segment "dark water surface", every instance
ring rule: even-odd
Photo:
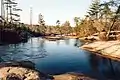
[[[82,44],[83,43],[76,39],[71,39],[55,41],[50,41],[39,38],[31,38],[27,43],[15,44],[0,46],[0,60],[1,62],[4,61],[16,60],[17,61],[26,60],[33,61],[31,62],[35,63],[36,69],[45,73],[52,74],[58,74],[70,72],[77,72],[85,74],[91,77],[96,78],[100,80],[109,80],[107,79],[114,80],[120,80],[120,62],[111,60],[109,59],[100,57],[90,53],[90,52],[83,50],[82,50],[78,47],[82,45]]]

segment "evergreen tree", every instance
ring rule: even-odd
[[[62,32],[67,35],[71,32],[71,26],[69,21],[65,21],[65,23],[63,23],[62,28]]]
[[[39,29],[39,31],[45,35],[46,31],[46,29],[45,22],[43,18],[44,18],[42,14],[40,12],[38,20],[39,26],[40,31]]]
[[[99,4],[100,6],[100,0],[92,0],[92,4],[91,4],[89,12],[88,10],[89,17],[91,17],[93,19],[98,19],[99,15],[99,11],[100,7]]]
[[[76,34],[77,35],[78,35],[80,30],[80,25],[79,27],[80,21],[81,21],[79,17],[75,17],[74,19],[75,25],[75,29],[74,27]]]
[[[62,35],[62,33],[60,25],[60,20],[57,20],[56,22],[57,32]]]

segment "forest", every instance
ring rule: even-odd
[[[38,19],[38,25],[30,24],[21,23],[20,20],[20,15],[15,12],[18,12],[23,10],[18,8],[17,7],[18,2],[17,4],[15,1],[8,0],[6,1],[3,0],[3,5],[1,8],[1,19],[0,23],[1,41],[9,40],[8,36],[6,38],[6,35],[13,35],[16,37],[16,40],[10,40],[14,42],[14,41],[18,42],[30,37],[31,36],[37,36],[35,37],[42,36],[55,36],[53,35],[77,36],[77,38],[84,37],[86,37],[92,35],[96,33],[97,33],[101,34],[99,36],[101,40],[109,40],[108,37],[110,33],[110,31],[119,31],[120,27],[119,25],[120,23],[120,6],[120,1],[118,0],[113,0],[103,1],[103,2],[99,0],[93,0],[90,6],[89,5],[89,10],[88,10],[86,15],[85,13],[85,18],[75,17],[74,16],[74,20],[75,26],[71,26],[71,24],[69,21],[65,21],[63,24],[59,19],[55,21],[56,25],[50,26],[52,25],[47,25],[45,22],[43,14],[40,13]],[[117,37],[116,39],[119,39],[119,35]]]

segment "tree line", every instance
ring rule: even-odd
[[[108,38],[110,33],[110,31],[119,30],[120,30],[120,0],[113,0],[103,1],[103,2],[100,0],[92,0],[92,2],[87,13],[88,14],[86,14],[84,19],[82,19],[79,17],[75,17],[74,20],[76,24],[75,30],[76,32],[80,37],[92,35],[92,34],[97,33],[104,32],[102,31],[106,32],[105,35],[106,38]]]
[[[36,31],[44,33],[49,32],[49,33],[53,32],[57,34],[72,34],[72,33],[80,37],[88,36],[98,32],[99,33],[104,31],[107,32],[108,35],[111,30],[120,30],[120,8],[119,4],[120,6],[120,1],[118,0],[113,0],[103,1],[103,2],[100,0],[92,0],[92,2],[86,15],[85,14],[85,18],[83,19],[79,17],[74,17],[75,27],[71,27],[70,22],[68,21],[64,22],[66,23],[61,24],[60,20],[56,20],[56,25],[52,27],[53,26],[46,26],[44,19],[42,14],[39,15],[39,22],[38,20],[39,25],[37,29],[39,29]]]
[[[11,0],[3,0],[4,4],[4,8],[3,13],[5,13],[5,15],[1,15],[2,18],[4,18],[4,27],[12,27],[13,29],[17,26],[16,25],[20,24],[19,27],[20,28],[34,32],[44,35],[58,34],[59,35],[75,35],[79,37],[82,37],[91,35],[95,33],[99,33],[105,31],[107,36],[109,36],[110,31],[113,30],[120,30],[120,5],[120,1],[118,0],[110,0],[106,1],[96,0],[92,0],[92,2],[87,13],[83,19],[79,17],[74,17],[74,19],[75,27],[72,27],[69,21],[65,21],[63,24],[59,19],[57,20],[56,21],[56,25],[52,26],[46,24],[44,18],[44,16],[40,13],[38,17],[38,21],[39,25],[36,25],[31,28],[30,26],[24,24],[19,22],[20,18],[20,16],[19,14],[15,14],[15,11],[22,11],[21,9],[17,8],[17,3]],[[19,20],[16,20],[17,19]],[[10,24],[11,23],[13,24]]]

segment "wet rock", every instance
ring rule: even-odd
[[[91,78],[90,78],[82,74],[74,73],[68,73],[60,75],[55,75],[54,78],[54,80],[96,80]]]
[[[0,80],[95,80],[95,79],[90,78],[84,75],[76,73],[69,73],[58,75],[51,76],[47,74],[45,74],[39,71],[35,70],[35,68],[33,68],[33,65],[35,65],[31,62],[27,61],[24,61],[20,62],[8,62],[4,63],[6,62],[0,64]],[[33,69],[30,69],[31,68]]]
[[[19,64],[19,66],[21,66],[25,68],[35,69],[35,64],[33,62],[29,61],[22,61],[18,62]]]

